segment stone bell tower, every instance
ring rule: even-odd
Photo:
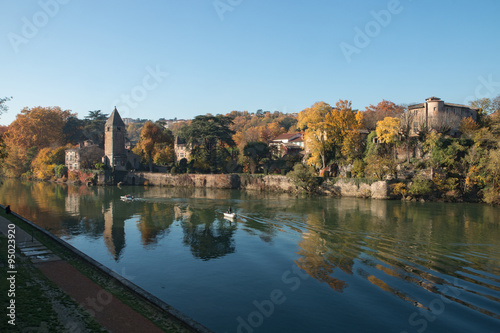
[[[125,144],[126,128],[124,123],[116,108],[116,106],[111,115],[105,124],[105,140],[104,145],[105,150],[106,164],[111,167],[114,167],[118,169],[125,169],[127,160],[127,152],[125,148]]]

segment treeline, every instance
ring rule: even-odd
[[[467,117],[452,126],[444,120],[439,124],[432,124],[438,131],[421,125],[415,133],[413,126],[414,121],[412,113],[407,111],[407,107],[385,100],[362,111],[354,110],[350,101],[340,100],[333,106],[324,102],[318,102],[297,114],[287,114],[260,110],[255,113],[236,111],[223,115],[202,115],[188,121],[176,121],[167,129],[163,120],[129,123],[128,135],[137,141],[134,152],[141,156],[145,171],[161,167],[171,173],[256,173],[287,174],[296,167],[295,173],[289,174],[310,190],[314,187],[307,181],[317,176],[336,176],[378,179],[396,179],[392,193],[404,198],[429,198],[449,200],[481,200],[491,203],[500,203],[500,98],[475,100],[470,105],[479,109],[477,121]],[[102,147],[104,142],[104,125],[108,115],[96,109],[80,120],[73,112],[57,107],[24,108],[10,126],[0,128],[2,139],[0,157],[2,173],[7,176],[46,179],[54,179],[69,176],[64,166],[64,150],[88,139]],[[306,147],[304,156],[277,155],[269,143],[281,133],[303,132]],[[174,148],[176,141],[189,147],[190,159],[177,159]],[[3,98],[0,104],[0,112],[5,111],[8,98]],[[460,136],[451,136],[452,128],[459,126]],[[103,168],[103,164],[98,164],[88,168]]]
[[[104,143],[104,126],[107,116],[100,111],[90,111],[88,116],[81,120],[69,110],[63,110],[59,107],[35,107],[33,108],[25,108],[16,116],[16,120],[9,125],[1,128],[0,163],[2,174],[9,177],[35,178],[44,180],[54,178],[67,177],[67,170],[65,166],[65,150],[73,147],[84,140],[91,140],[102,147]]]
[[[339,101],[334,108],[325,102],[317,103],[298,114],[298,128],[304,130],[308,154],[307,159],[308,168],[299,165],[290,176],[304,189],[312,191],[316,180],[314,177],[319,169],[322,176],[327,175],[375,179],[395,179],[391,194],[407,199],[425,199],[455,201],[466,200],[500,204],[500,96],[493,100],[483,99],[472,102],[472,106],[478,109],[477,122],[471,118],[461,119],[458,123],[452,124],[444,119],[440,119],[429,128],[421,124],[417,130],[413,128],[415,115],[403,107],[384,100],[376,106],[370,106],[363,113],[352,109],[349,101]],[[450,136],[456,125],[459,129],[460,136]],[[370,133],[367,129],[374,129]]]
[[[259,172],[284,174],[292,169],[294,164],[301,160],[298,156],[280,158],[273,155],[269,145],[270,141],[281,134],[296,130],[297,119],[295,115],[287,115],[280,112],[260,112],[254,113],[234,111],[228,114],[214,116],[210,114],[196,117],[192,120],[174,124],[178,126],[166,130],[161,121],[155,123],[147,122],[141,130],[137,144],[133,151],[147,159],[151,171],[154,165],[163,166],[172,173],[224,173]],[[188,147],[190,158],[176,160],[174,145],[175,139]],[[152,136],[153,129],[157,134]]]

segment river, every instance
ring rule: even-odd
[[[313,197],[225,190],[142,187],[89,187],[3,180],[0,189],[0,203],[10,205],[12,209],[216,332],[453,332],[500,332],[500,208],[479,204],[424,203],[343,198]],[[239,214],[235,221],[224,220],[223,212],[230,206]],[[119,197],[129,193],[139,199],[132,202],[122,202]]]

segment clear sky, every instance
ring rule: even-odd
[[[23,107],[56,106],[76,112],[81,119],[92,109],[110,114],[115,104],[123,117],[157,119],[164,117],[184,119],[207,113],[224,114],[233,110],[254,112],[259,109],[266,111],[299,112],[319,100],[333,104],[340,99],[351,100],[354,108],[363,109],[384,99],[400,103],[423,102],[426,97],[437,96],[449,102],[462,104],[471,99],[500,95],[500,1],[496,0],[399,0],[367,1],[302,0],[153,0],[149,1],[43,0],[36,1],[0,0],[0,97],[12,96],[7,113],[1,116],[0,124],[10,124]]]

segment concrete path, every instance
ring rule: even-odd
[[[107,329],[112,332],[164,332],[150,321],[122,302],[85,276],[68,263],[56,256],[49,250],[30,235],[20,228],[16,226],[16,247],[34,263],[42,272],[45,276],[55,283],[67,294],[75,300],[95,318],[97,322]],[[14,224],[0,215],[0,230],[4,235],[8,235],[9,226]]]

